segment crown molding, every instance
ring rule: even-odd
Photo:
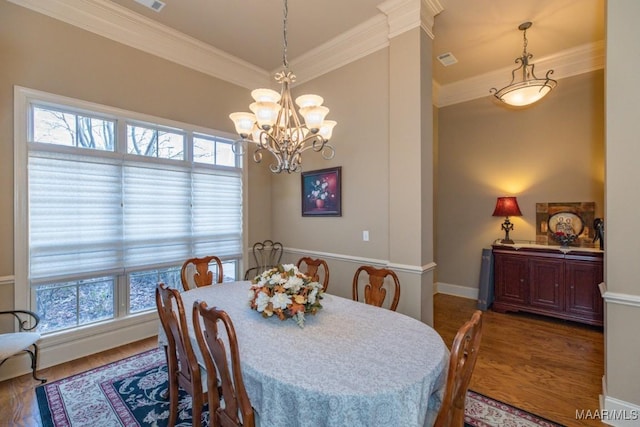
[[[444,10],[444,8],[439,0],[387,0],[377,6],[379,10],[386,15],[389,23],[389,38],[395,37],[407,31],[419,26],[433,39],[434,37],[433,28],[435,16]]]
[[[378,9],[387,16],[389,26],[388,37],[393,38],[409,30],[417,27],[421,25],[421,17],[420,12],[421,0],[387,0],[378,5]]]
[[[547,70],[554,69],[553,78],[557,80],[605,68],[605,44],[603,40],[591,44],[587,44],[563,51],[534,61],[538,75],[544,75]],[[434,104],[438,107],[443,107],[487,96],[491,96],[489,90],[494,87],[498,88],[503,87],[510,83],[512,67],[507,67],[447,85],[434,85]]]
[[[388,25],[386,17],[382,15],[378,15],[322,45],[290,61],[290,68],[295,71],[297,78],[297,84],[309,81],[331,71],[353,62],[389,45],[388,30]]]
[[[248,88],[265,86],[270,79],[268,72],[236,57],[129,10],[116,4],[106,0],[7,0],[13,3],[129,46],[237,85]]]
[[[298,84],[314,79],[328,72],[339,68],[376,51],[387,47],[390,39],[414,28],[421,27],[433,39],[433,25],[435,16],[444,9],[438,0],[386,0],[377,7],[382,13],[375,17],[342,34],[326,43],[290,61],[291,69],[295,70]]]
[[[444,9],[444,7],[439,0],[422,0],[423,6],[420,11],[421,26],[426,33],[433,39],[436,37],[433,31],[435,16],[442,12]]]
[[[272,83],[271,73],[236,57],[135,13],[107,0],[7,0],[13,3],[121,43],[245,88],[266,87]],[[297,84],[309,81],[388,46],[389,39],[420,25],[432,38],[433,18],[443,10],[442,0],[387,0],[379,5],[380,14],[322,45],[290,61],[291,68],[297,72]],[[594,43],[563,51],[535,61],[537,71],[554,69],[554,79],[560,79],[604,68],[605,56],[605,41]],[[488,96],[490,88],[503,86],[509,83],[512,68],[504,68],[444,86],[433,81],[433,94],[434,106],[443,107]]]

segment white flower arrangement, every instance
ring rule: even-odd
[[[274,314],[282,320],[293,318],[300,327],[304,327],[305,313],[315,314],[322,306],[319,301],[323,298],[323,287],[319,282],[313,281],[307,276],[300,272],[294,264],[283,264],[264,272],[253,279],[249,294],[250,307],[259,312],[265,317],[270,317]]]

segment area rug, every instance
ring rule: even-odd
[[[169,410],[168,400],[162,397],[167,389],[167,376],[164,352],[157,348],[86,372],[38,386],[36,392],[43,427],[80,427],[93,426],[97,427],[136,426],[163,427],[167,425]],[[504,426],[523,427],[563,427],[557,424],[488,397],[469,391],[467,397],[465,427],[500,427]],[[181,390],[177,426],[184,427],[191,426],[191,397]],[[202,426],[208,426],[208,411],[205,406],[202,416]]]
[[[502,426],[517,427],[564,427],[564,426],[502,402],[488,397],[470,390],[467,394],[465,405],[465,427],[498,427]]]

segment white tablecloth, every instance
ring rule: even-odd
[[[325,293],[321,309],[316,316],[307,315],[305,327],[301,328],[292,320],[281,321],[277,317],[265,318],[249,308],[248,299],[250,282],[229,282],[190,290],[182,294],[194,348],[200,357],[191,327],[192,302],[199,299],[226,311],[233,321],[238,339],[245,385],[252,404],[259,415],[261,427],[308,426],[312,427],[329,426],[362,427],[383,426],[397,427],[431,425],[437,412],[445,383],[449,352],[441,338],[431,327],[405,315]]]

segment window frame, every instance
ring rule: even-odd
[[[29,283],[28,274],[29,265],[28,224],[29,211],[28,202],[28,175],[27,168],[29,152],[29,144],[45,144],[48,151],[77,152],[78,148],[52,144],[29,142],[33,140],[31,133],[31,104],[46,107],[61,111],[68,107],[70,113],[116,121],[114,152],[99,150],[101,156],[116,158],[125,162],[129,159],[144,163],[145,156],[129,154],[127,148],[126,129],[128,125],[146,125],[155,129],[177,129],[184,132],[185,138],[184,156],[183,160],[150,158],[154,164],[179,165],[205,169],[209,168],[235,170],[239,167],[242,190],[241,248],[246,247],[247,231],[247,206],[246,197],[248,193],[246,156],[237,156],[237,167],[220,166],[199,162],[193,162],[191,142],[195,134],[212,136],[234,140],[235,136],[229,133],[98,104],[22,87],[14,86],[14,284],[14,306],[32,309],[35,303],[35,293]],[[146,321],[157,320],[156,311],[129,312],[129,274],[134,270],[127,270],[124,274],[115,276],[114,295],[114,318],[108,320],[47,333],[44,338],[50,337],[47,341],[70,341],[79,337],[87,336],[87,330],[103,331],[108,333],[119,329],[121,324],[132,325],[132,318],[141,318]],[[243,250],[236,263],[236,277],[240,279],[241,268],[246,262],[246,251]],[[167,267],[167,263],[147,267],[159,269]],[[129,314],[123,316],[123,310]]]

